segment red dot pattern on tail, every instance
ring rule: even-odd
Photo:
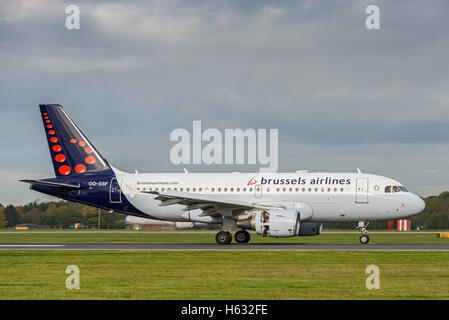
[[[75,169],[76,172],[80,174],[85,172],[86,170],[86,166],[82,164],[77,164],[74,169]]]
[[[85,162],[88,164],[94,164],[96,161],[95,157],[91,156],[89,156],[85,158]]]
[[[58,162],[64,162],[66,160],[66,156],[63,154],[58,154],[55,156],[55,160]]]
[[[71,168],[67,165],[61,165],[63,166],[59,167],[59,173],[62,175],[69,175],[71,172]]]

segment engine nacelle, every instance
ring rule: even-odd
[[[237,221],[237,227],[246,229],[255,230],[257,234],[270,237],[283,237],[306,236],[315,236],[320,234],[323,227],[323,223],[312,222],[308,221],[300,222],[300,212],[297,210],[278,210],[266,211],[264,210],[244,219]]]
[[[323,223],[311,222],[302,222],[300,226],[299,232],[299,236],[315,236],[320,235],[321,231],[323,227]]]
[[[295,210],[275,210],[271,211],[262,211],[257,213],[254,218],[254,225],[256,233],[263,236],[278,237],[293,237],[299,235],[300,229],[300,225],[299,212]]]

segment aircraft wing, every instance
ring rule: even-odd
[[[263,210],[278,209],[287,209],[281,205],[272,205],[254,202],[236,201],[237,200],[222,197],[218,198],[210,195],[206,195],[176,191],[167,191],[163,192],[149,191],[141,191],[141,193],[153,194],[158,196],[154,199],[160,200],[159,206],[165,206],[177,204],[184,205],[183,211],[187,211],[197,209],[203,210],[202,216],[219,214],[223,214],[223,211],[236,210],[242,210],[259,209]]]

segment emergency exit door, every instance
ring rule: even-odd
[[[357,178],[356,183],[356,203],[368,203],[368,178]]]

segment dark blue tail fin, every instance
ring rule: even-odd
[[[82,175],[97,174],[109,174],[113,171],[107,162],[85,136],[66,113],[61,105],[53,104],[46,104],[44,105],[39,105],[45,131],[56,176]]]

